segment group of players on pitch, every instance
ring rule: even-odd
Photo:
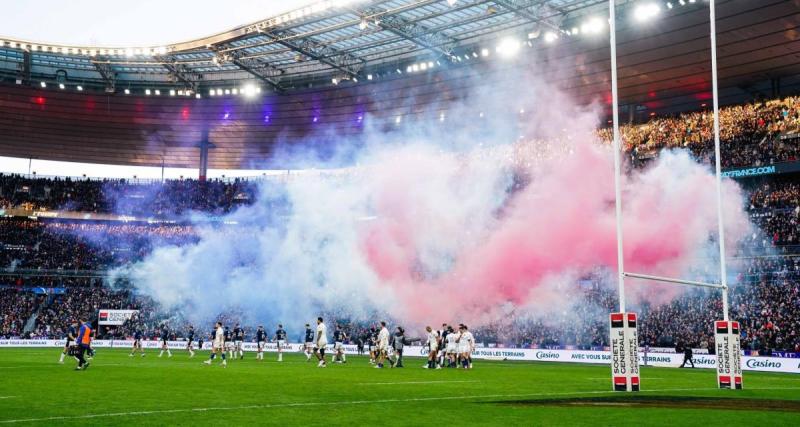
[[[427,335],[426,347],[428,347],[428,361],[427,365],[422,367],[429,369],[441,369],[442,367],[472,369],[472,359],[471,355],[475,348],[475,340],[473,335],[465,324],[459,324],[457,331],[452,325],[444,323],[441,330],[434,330],[429,326],[426,327]]]
[[[384,320],[379,325],[371,328],[367,336],[363,340],[369,350],[370,363],[381,369],[388,360],[390,367],[403,367],[403,350],[405,345],[421,341],[428,350],[428,363],[422,368],[439,369],[443,367],[472,369],[472,356],[475,346],[474,337],[465,324],[460,324],[457,329],[445,323],[440,330],[434,330],[430,326],[426,327],[427,335],[425,339],[407,339],[403,328],[399,326],[391,335]],[[237,357],[244,359],[244,347],[245,331],[237,322],[232,330],[223,326],[221,322],[216,322],[210,336],[212,345],[210,358],[203,363],[210,365],[219,354],[223,366],[227,366],[227,360]],[[309,362],[314,355],[318,362],[318,367],[327,367],[325,352],[328,344],[327,329],[322,317],[317,317],[315,330],[306,323],[303,350]],[[276,343],[278,362],[283,361],[283,351],[290,348],[287,341],[287,333],[280,324],[270,340],[263,326],[258,327],[255,338],[257,346],[256,360],[263,360],[266,343],[271,341]],[[333,363],[346,363],[344,342],[350,337],[337,325],[333,334]],[[90,344],[90,339],[84,338],[86,334],[85,327],[78,331],[75,324],[69,330],[66,346],[61,356],[61,363],[72,344],[86,339],[85,345],[89,354],[93,355]],[[162,325],[159,331],[161,344],[159,358],[166,352],[168,357],[172,357],[168,342],[170,338],[170,331],[166,325]],[[130,357],[139,352],[143,358],[145,354],[142,344],[143,333],[136,329]],[[191,357],[195,357],[195,329],[189,325],[186,338],[186,349]],[[203,349],[203,339],[201,334],[198,340],[198,348]]]

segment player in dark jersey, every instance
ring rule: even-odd
[[[282,324],[278,324],[278,328],[275,332],[274,339],[276,343],[278,354],[278,361],[282,363],[282,353],[287,344],[287,333],[283,328]]]
[[[264,346],[267,340],[266,330],[265,332],[263,325],[259,325],[256,332],[257,354],[257,360],[263,360],[263,354]]]
[[[233,350],[233,336],[231,330],[225,325],[224,332],[224,351],[228,353],[228,358],[232,360],[234,351]]]
[[[245,335],[244,330],[237,322],[233,330],[234,350],[234,358],[238,354],[240,360],[243,359],[244,352],[243,349],[243,343]]]
[[[195,355],[193,344],[195,332],[193,327],[194,326],[190,325],[189,326],[187,334],[187,344],[186,348],[190,354],[190,358],[194,357]]]
[[[454,332],[452,327],[449,327],[446,323],[442,323],[442,328],[439,332],[440,338],[438,347],[440,349],[438,361],[438,365],[445,368],[445,363],[448,362],[447,357],[446,351],[447,339],[447,335]]]
[[[314,331],[311,329],[310,324],[306,324],[305,326],[304,347],[304,351],[307,357],[307,361],[310,361],[311,357],[313,353],[314,343]]]
[[[141,343],[143,335],[140,328],[136,328],[133,335],[134,340],[131,353],[129,354],[130,358],[134,356],[137,349],[141,353],[141,357],[145,357],[145,353],[142,347],[142,343]]]
[[[167,353],[169,358],[173,357],[172,356],[171,352],[168,346],[169,336],[169,330],[166,324],[161,325],[160,335],[161,345],[161,350],[158,357],[162,357],[165,350]]]
[[[66,340],[65,345],[61,354],[60,357],[59,363],[63,365],[65,356],[69,353],[70,347],[76,344],[77,330],[77,326],[78,328],[77,322],[73,321],[67,328]]]
[[[377,340],[378,332],[375,327],[371,327],[369,333],[367,343],[368,341],[368,346],[370,358],[370,364],[375,364],[377,357]]]
[[[334,363],[346,363],[346,356],[344,350],[344,342],[348,337],[337,323],[333,336],[334,342]]]

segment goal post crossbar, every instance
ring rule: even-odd
[[[628,272],[624,272],[622,276],[654,281],[658,281],[701,287],[721,289],[727,289],[727,285],[716,283],[711,283],[695,281],[673,278],[649,275]]]

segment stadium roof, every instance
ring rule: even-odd
[[[451,60],[483,41],[509,34],[541,34],[545,31],[563,32],[562,23],[596,12],[601,18],[607,9],[605,0],[326,0],[206,37],[168,45],[133,47],[57,45],[4,37],[0,39],[0,74],[26,83],[38,79],[80,82],[84,86],[101,83],[111,92],[123,87],[159,84],[176,85],[195,90],[208,85],[237,85],[246,80],[256,79],[279,91],[317,81],[357,79],[382,68],[394,69],[421,56],[428,59]]]

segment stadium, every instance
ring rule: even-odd
[[[422,424],[509,425],[798,425],[800,417],[800,4],[794,0],[338,0],[153,2],[125,4],[41,1],[4,3],[0,31],[0,424],[5,425]]]

